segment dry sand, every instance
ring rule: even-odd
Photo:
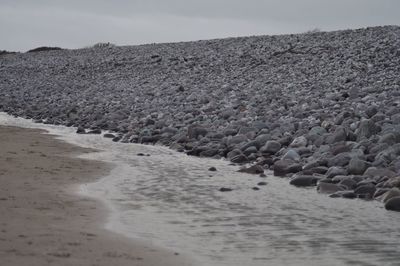
[[[72,156],[91,151],[68,144],[38,130],[24,129],[12,127],[0,127],[0,265],[4,266],[67,265],[161,265],[166,266],[193,265],[188,259],[172,251],[164,250],[140,243],[108,231],[102,228],[107,212],[102,204],[92,199],[77,196],[74,192],[79,184],[94,181],[109,171],[111,166],[101,162],[79,159]]]

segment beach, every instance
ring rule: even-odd
[[[179,253],[154,247],[148,244],[140,243],[103,229],[103,225],[107,216],[107,210],[101,203],[93,199],[84,197],[76,193],[80,184],[93,182],[110,171],[113,165],[96,161],[92,161],[76,158],[77,155],[93,151],[68,144],[49,135],[43,130],[28,129],[0,126],[0,133],[0,240],[0,251],[1,265],[31,265],[154,265],[193,265]]]

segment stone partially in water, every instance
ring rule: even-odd
[[[396,196],[398,197],[394,197],[388,200],[385,204],[385,209],[393,211],[400,211],[400,196]]]
[[[279,160],[275,162],[273,167],[275,177],[276,176],[284,176],[287,174],[292,173],[296,173],[301,171],[302,169],[302,165],[298,163],[294,162],[290,160]]]
[[[295,176],[290,182],[290,184],[296,186],[301,187],[312,186],[316,186],[317,182],[318,182],[319,178],[316,177],[311,175],[301,175],[299,176]]]
[[[233,191],[233,189],[225,187],[222,187],[218,190],[221,192],[228,192]]]
[[[259,174],[264,173],[264,170],[262,166],[258,165],[254,165],[246,168],[239,169],[238,172],[253,174]]]
[[[82,127],[78,127],[76,133],[79,134],[86,134],[86,132],[84,128]]]

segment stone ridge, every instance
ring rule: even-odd
[[[0,60],[0,111],[46,123],[78,127],[79,133],[99,133],[103,130],[109,130],[114,141],[148,143],[159,143],[192,155],[220,158],[225,156],[234,163],[256,162],[282,176],[294,175],[293,185],[317,185],[320,192],[333,191],[336,196],[373,198],[375,193],[383,193],[399,185],[395,181],[400,171],[400,26],[382,26],[362,29],[273,36],[243,37],[191,42],[47,51],[27,54],[1,55]],[[320,183],[334,184],[328,186]]]

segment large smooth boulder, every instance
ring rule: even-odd
[[[400,196],[395,196],[397,197],[394,197],[388,200],[385,204],[385,209],[393,211],[400,211]]]
[[[346,176],[348,173],[346,169],[339,167],[333,166],[329,168],[325,175],[326,175],[327,178],[332,178],[339,175],[344,176]]]
[[[355,193],[359,196],[363,196],[367,198],[372,198],[376,190],[375,186],[374,186],[370,184],[366,184],[368,185],[363,185],[358,187],[354,190],[354,194]]]
[[[380,127],[376,125],[373,121],[369,119],[366,119],[361,121],[358,128],[356,132],[357,137],[357,141],[359,141],[365,138],[367,139],[376,134],[380,132]]]
[[[291,185],[302,187],[312,186],[316,186],[317,182],[318,182],[319,178],[316,177],[311,175],[298,175],[300,176],[295,176],[290,182]]]
[[[298,136],[300,137],[297,137],[293,140],[289,146],[293,148],[303,147],[307,146],[307,138],[303,136]]]
[[[337,154],[337,155],[330,158],[328,158],[328,167],[335,166],[345,166],[350,162],[351,158],[352,158],[350,153],[345,152],[343,153]]]
[[[299,162],[301,158],[301,156],[293,149],[289,149],[282,157],[281,159],[284,160],[291,160],[297,162]]]
[[[349,174],[360,175],[362,175],[366,170],[369,166],[369,163],[356,157],[353,157],[350,161],[347,169]]]
[[[302,169],[302,165],[298,163],[291,160],[279,160],[275,162],[273,166],[275,176],[284,176],[287,174],[292,173],[296,173],[301,171]]]
[[[391,189],[383,194],[379,197],[382,201],[382,202],[386,203],[388,201],[392,198],[396,197],[400,197],[400,189],[396,188],[391,188]]]
[[[188,128],[187,135],[189,139],[197,139],[201,136],[206,136],[208,132],[208,131],[205,127],[197,126],[189,126]]]
[[[270,154],[274,154],[280,150],[281,148],[281,144],[279,142],[271,140],[272,141],[267,141],[265,145],[262,147],[261,147],[260,151],[261,153]]]

